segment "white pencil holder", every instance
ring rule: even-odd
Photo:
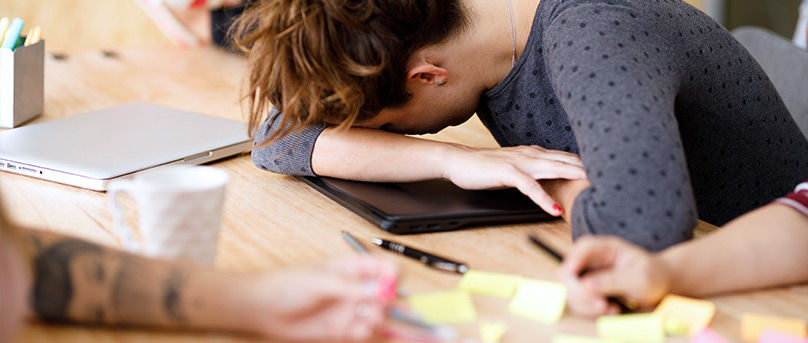
[[[44,104],[44,40],[28,46],[20,46],[13,50],[5,48],[0,48],[0,128],[14,128],[34,118],[43,112]]]

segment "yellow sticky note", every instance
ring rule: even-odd
[[[561,334],[553,336],[552,343],[622,343],[616,340],[610,339],[602,339],[597,337],[585,336],[573,335]]]
[[[481,340],[485,343],[498,343],[503,337],[507,330],[507,324],[503,321],[482,321],[479,328]]]
[[[741,336],[744,341],[756,341],[763,332],[769,329],[801,337],[806,337],[806,321],[802,319],[798,318],[772,317],[749,313],[743,315],[741,322]]]
[[[669,336],[682,336],[690,334],[690,326],[685,321],[675,318],[666,318],[668,319],[663,318],[664,324],[664,329],[665,333]]]
[[[642,343],[663,342],[665,339],[665,335],[662,317],[658,314],[654,313],[646,314],[632,314],[608,316],[602,316],[598,317],[596,323],[598,335],[602,338],[607,339],[613,339],[629,343],[635,342]]]
[[[450,291],[433,292],[410,295],[409,300],[411,308],[419,314],[426,321],[433,324],[452,323],[464,323],[476,321],[477,315],[471,297],[466,291]]]
[[[472,293],[490,296],[507,297],[511,297],[518,285],[526,279],[517,275],[488,272],[482,271],[471,270],[463,275],[458,285],[458,289]]]
[[[665,323],[666,331],[672,331],[667,328],[681,330],[680,324],[685,324],[685,333],[692,335],[699,332],[709,324],[715,313],[716,307],[713,302],[706,300],[696,299],[675,295],[666,295],[657,307],[654,312],[662,316]],[[678,334],[675,332],[667,332],[670,334]]]
[[[519,286],[516,294],[510,303],[508,309],[510,313],[547,324],[552,324],[557,322],[563,314],[566,302],[566,289],[562,284],[555,282],[531,280],[522,282]]]

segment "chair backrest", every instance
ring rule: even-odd
[[[751,54],[760,64],[771,80],[804,135],[808,138],[808,51],[795,46],[789,41],[771,32],[760,28],[750,27],[739,27],[732,32],[735,38],[748,49]]]

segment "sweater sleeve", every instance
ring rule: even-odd
[[[326,128],[324,124],[307,127],[300,131],[294,132],[271,144],[260,148],[253,148],[252,153],[252,159],[255,165],[261,169],[280,174],[315,176],[311,166],[312,154],[315,142],[320,133]],[[275,132],[280,124],[280,112],[273,108],[256,133],[254,145],[258,145]]]
[[[547,24],[543,47],[552,85],[571,122],[590,184],[575,200],[572,211],[573,237],[589,234],[617,235],[651,250],[659,250],[692,237],[692,230],[697,223],[696,208],[674,110],[678,80],[672,51],[652,28],[653,23],[636,15],[626,7],[603,4],[584,4],[562,10]]]

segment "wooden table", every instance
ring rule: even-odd
[[[247,65],[244,58],[211,48],[184,50],[173,48],[146,49],[51,51],[46,59],[45,112],[33,122],[42,122],[132,101],[143,101],[216,116],[245,120],[238,100]],[[226,169],[232,178],[227,190],[216,266],[224,269],[253,272],[313,263],[334,256],[354,253],[340,237],[340,230],[348,230],[364,240],[373,236],[394,238],[388,234],[294,178],[265,172],[254,167],[249,156],[245,155],[215,162],[215,166]],[[480,270],[519,274],[532,278],[556,280],[557,263],[526,241],[527,233],[539,236],[562,252],[571,248],[570,229],[562,220],[555,222],[489,227],[451,232],[394,237],[398,241],[453,257]],[[0,193],[13,220],[27,226],[74,234],[103,244],[119,247],[121,243],[114,229],[105,194],[7,173],[0,173]],[[189,342],[201,339],[218,342],[245,342],[259,339],[223,334],[109,329],[33,322],[24,329],[18,342]],[[730,340],[740,342],[739,321],[742,314],[749,311],[765,314],[808,318],[808,286],[802,285],[712,298],[719,307],[711,326]],[[557,325],[544,325],[506,314],[507,299],[473,296],[480,319],[505,319],[510,327],[503,342],[548,342],[555,333],[595,334],[594,321],[566,314]],[[408,259],[374,249],[375,253],[400,261],[402,285],[413,292],[455,289],[459,276],[434,270]],[[445,130],[432,138],[479,146],[496,146],[495,142],[476,118],[461,126]],[[465,337],[477,338],[477,323],[457,326]],[[123,196],[124,206],[131,211],[136,210],[133,201]],[[684,342],[684,338],[670,338],[669,342]],[[134,226],[135,216],[129,216]]]

